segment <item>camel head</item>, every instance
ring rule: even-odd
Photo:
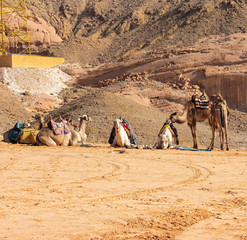
[[[217,95],[218,99],[223,100],[224,99],[222,95],[221,96],[221,92],[218,92]]]
[[[79,121],[83,121],[83,120],[87,122],[91,121],[91,117],[88,116],[90,115],[83,115],[78,118]]]
[[[158,141],[161,149],[167,149],[169,144],[168,142],[168,138],[167,135],[163,135],[162,133],[159,137]]]
[[[217,94],[212,94],[214,95],[210,96],[210,100],[213,104],[217,104],[219,102],[224,100],[223,97],[219,91]]]
[[[217,96],[218,95],[214,94],[209,97],[211,98],[209,98],[212,103],[216,103],[217,101]]]
[[[178,113],[176,112],[172,113],[169,118],[169,119],[171,123],[175,123],[176,122]]]
[[[45,121],[45,120],[44,116],[40,114],[36,114],[35,117],[36,120],[40,123],[44,123]]]
[[[115,121],[114,119],[114,126],[116,130],[119,130],[122,125],[121,124],[121,120],[120,119],[116,119]]]

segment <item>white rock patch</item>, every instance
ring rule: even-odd
[[[33,95],[37,94],[44,93],[51,95],[56,96],[64,89],[68,86],[64,83],[72,80],[71,76],[65,73],[58,68],[5,68],[1,71],[2,73],[1,80],[6,83],[8,83],[8,87],[14,92],[19,93],[24,93],[28,91]]]

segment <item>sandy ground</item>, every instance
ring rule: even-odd
[[[60,240],[99,239],[175,239],[179,240],[224,239],[247,239],[247,151],[241,150],[202,152],[197,152],[177,150],[149,150],[131,149],[120,152],[124,149],[105,146],[77,147],[39,147],[9,144],[1,142],[0,147],[1,154],[0,163],[1,175],[0,182],[1,188],[0,203],[0,239],[17,240],[45,239]]]

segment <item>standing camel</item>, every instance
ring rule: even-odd
[[[195,105],[194,96],[196,95],[193,95],[191,100],[188,101],[182,114],[176,113],[178,112],[173,113],[170,115],[170,119],[172,123],[177,123],[181,124],[186,122],[186,120],[189,127],[190,127],[193,139],[193,148],[198,149],[197,138],[196,123],[199,122],[204,121],[210,117],[211,112],[209,108],[199,109],[201,108],[196,108],[196,103]],[[203,94],[205,97],[205,99],[209,99],[208,98],[205,92]]]
[[[87,115],[82,115],[84,116],[80,116],[78,120],[80,121],[79,124],[79,129],[77,132],[75,129],[70,123],[70,121],[67,122],[69,122],[68,125],[70,129],[72,135],[70,140],[69,143],[70,146],[80,146],[81,142],[83,144],[85,144],[87,139],[87,134],[85,133],[86,125],[90,120],[91,122],[91,117],[90,117]]]
[[[212,132],[212,139],[209,148],[211,150],[213,150],[214,146],[215,138],[215,132],[216,128],[217,128],[219,132],[219,136],[220,140],[221,150],[224,150],[224,137],[225,135],[226,145],[226,150],[229,150],[228,139],[228,133],[227,135],[228,127],[228,123],[229,109],[226,102],[223,98],[219,92],[217,95],[210,96],[210,100],[213,102],[212,107],[211,114],[209,118],[209,122]]]

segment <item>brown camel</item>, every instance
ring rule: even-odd
[[[228,123],[229,109],[226,102],[223,98],[219,92],[217,95],[210,96],[210,100],[213,102],[212,107],[211,114],[209,118],[209,123],[212,130],[212,138],[211,143],[209,147],[210,150],[213,150],[214,146],[215,138],[215,132],[216,128],[217,128],[219,132],[219,136],[220,140],[221,150],[224,150],[224,137],[225,135],[226,145],[226,150],[229,150],[228,139],[228,133],[227,135],[228,127]]]
[[[178,114],[177,112],[171,114],[170,117],[171,122],[181,124],[186,122],[186,120],[189,127],[190,127],[193,139],[193,148],[198,148],[197,139],[196,123],[199,122],[204,121],[210,117],[211,112],[209,108],[204,109],[196,108],[194,97],[196,96],[195,93],[192,97],[192,99],[188,101],[182,114]],[[203,94],[205,97],[205,99],[209,99],[208,98],[205,92]]]
[[[44,118],[42,117],[39,118],[40,124],[40,132],[39,132],[36,137],[38,146],[39,145],[54,146],[68,146],[71,138],[72,137],[72,133],[70,132],[67,134],[60,134],[58,135],[54,134],[53,130],[52,130],[48,127],[44,127],[44,121],[43,123]]]
[[[86,132],[85,134],[86,123],[92,119],[87,115],[82,115],[84,116],[79,117],[80,122],[79,125],[79,129],[77,132],[75,129],[69,122],[68,125],[70,132],[67,134],[63,134],[55,135],[53,131],[48,127],[44,127],[44,118],[41,116],[39,116],[40,126],[40,131],[38,135],[37,136],[37,140],[38,144],[42,143],[41,144],[49,146],[80,146],[80,143],[85,144],[87,137]]]

